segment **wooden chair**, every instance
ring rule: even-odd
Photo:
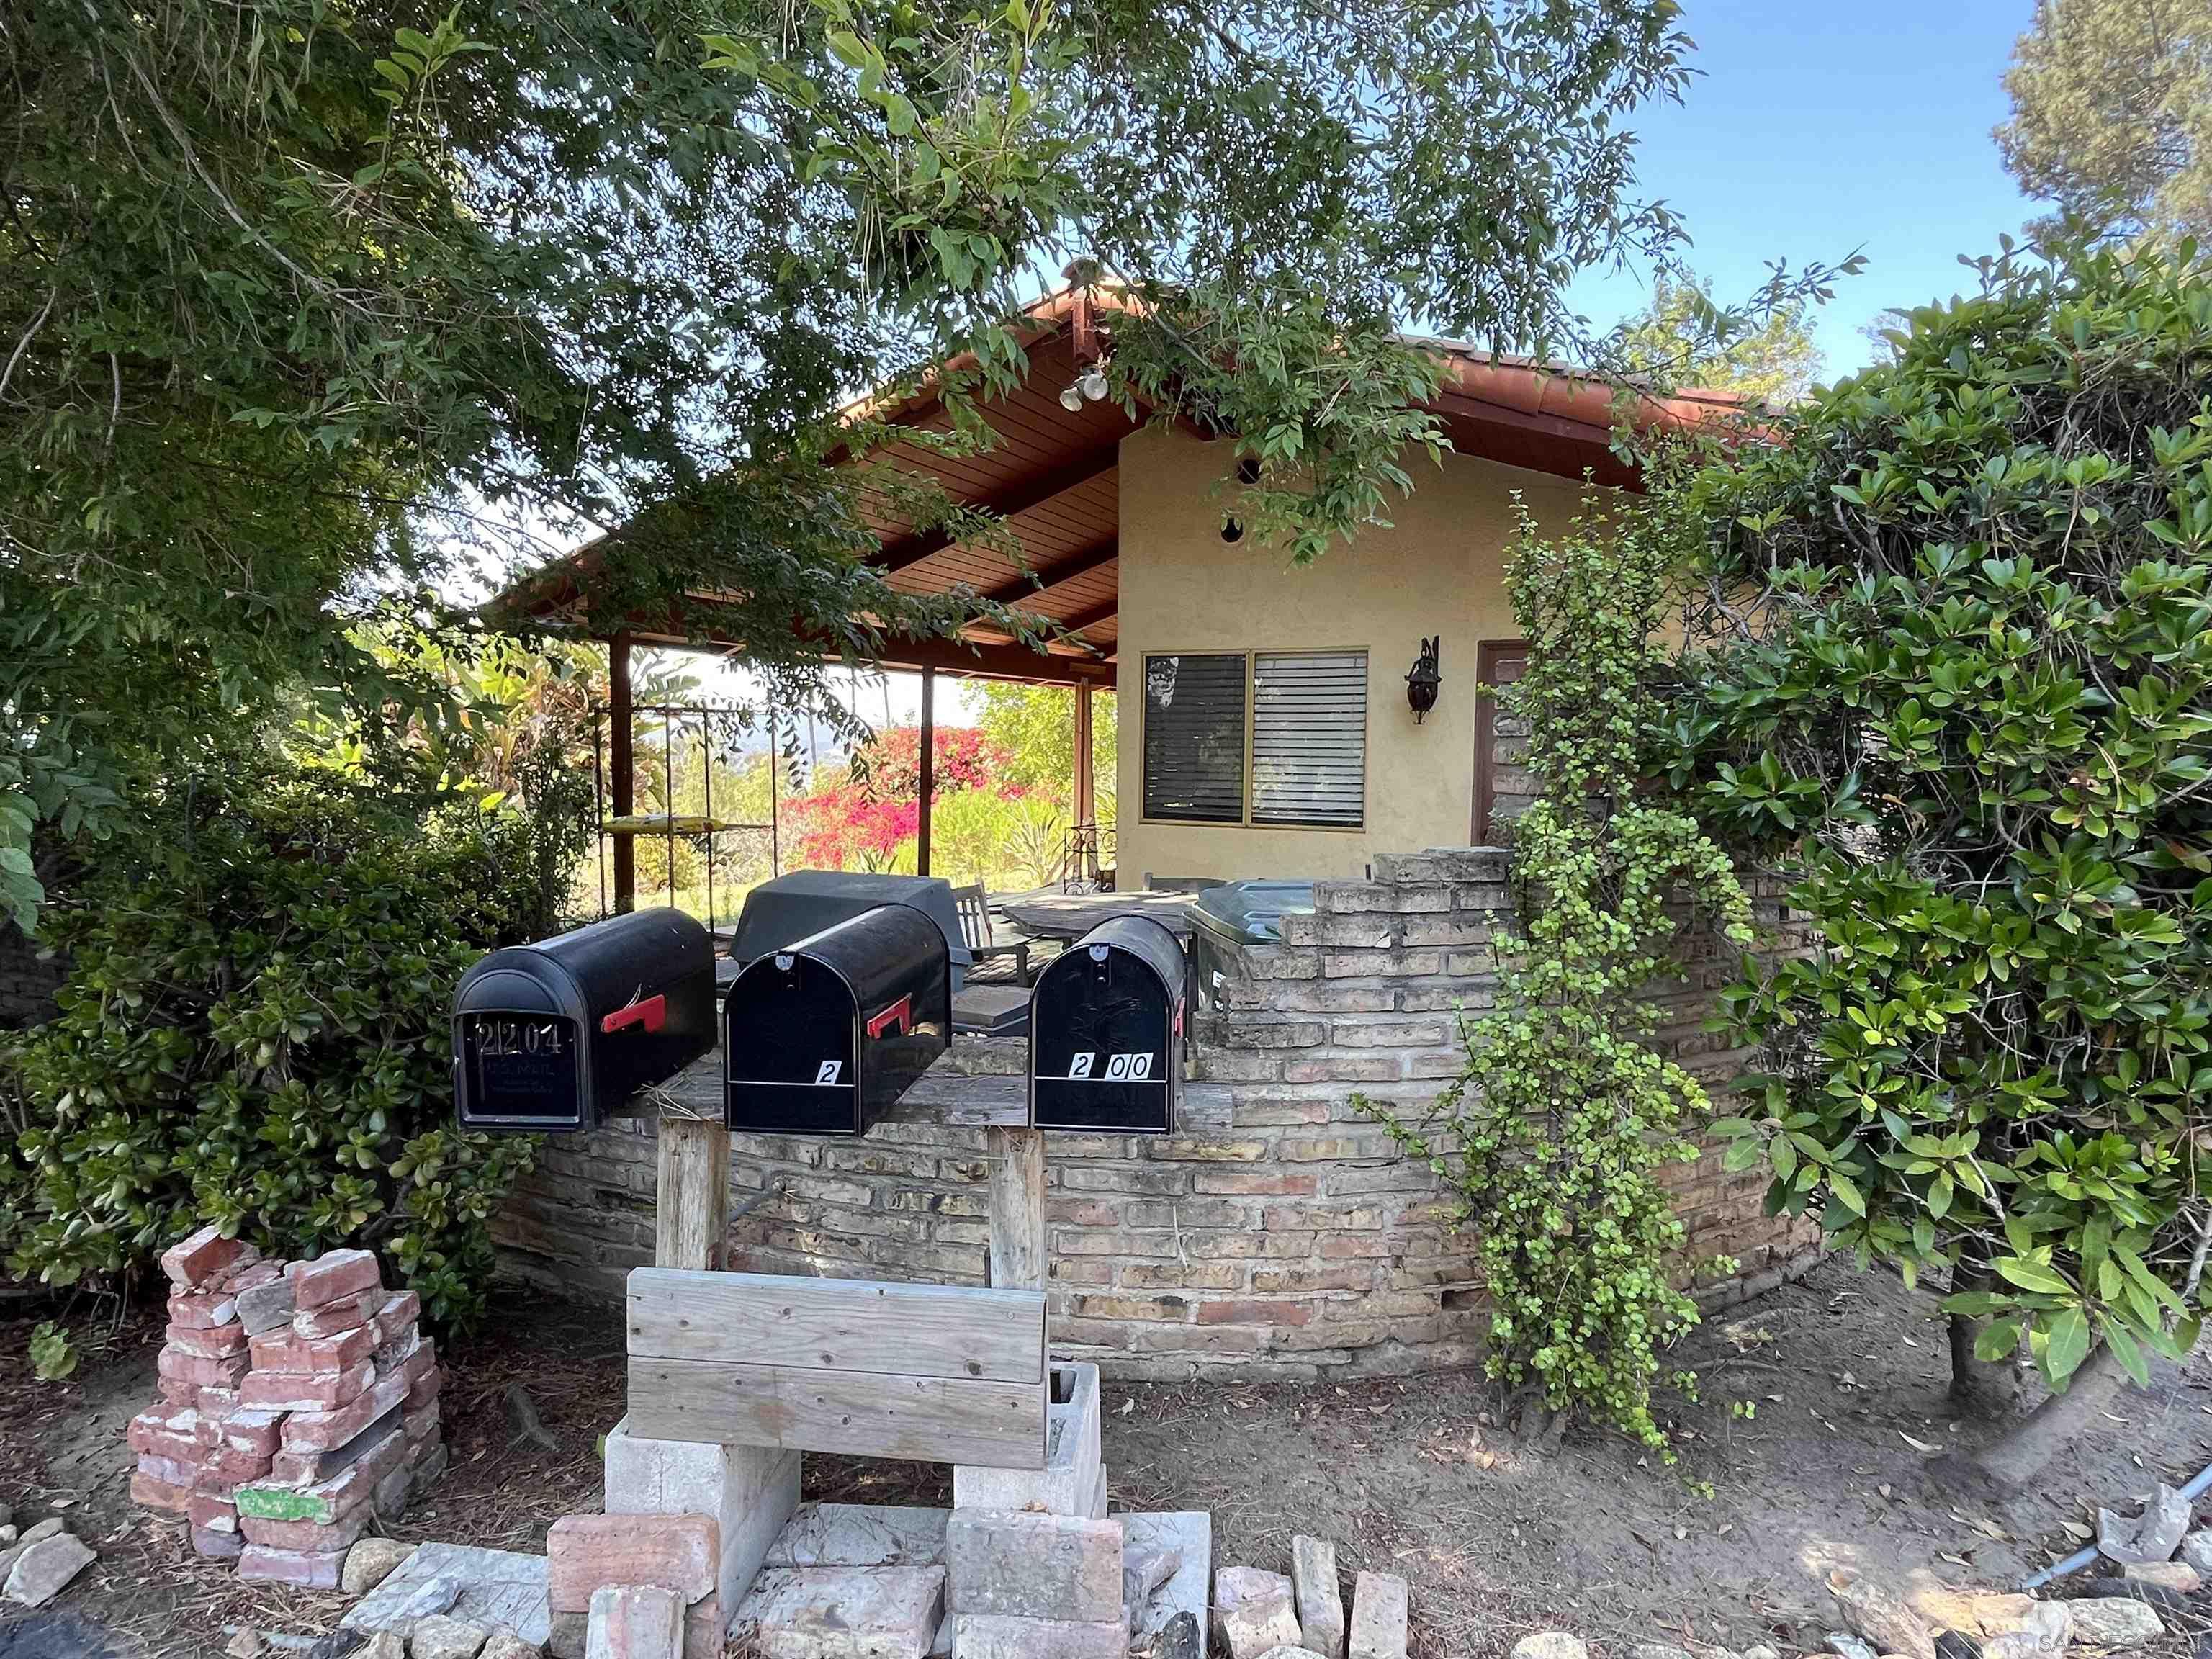
[[[1029,941],[1002,944],[995,942],[988,892],[981,884],[955,888],[954,896],[964,939],[975,963],[979,965],[989,960],[1010,957],[1013,960],[1016,982],[1024,986],[1030,984]]]

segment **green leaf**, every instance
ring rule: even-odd
[[[2046,1339],[2039,1361],[2045,1376],[2053,1390],[2061,1390],[2087,1355],[2091,1346],[2088,1320],[2079,1307],[2069,1307],[2051,1315],[2045,1325]]]
[[[2046,1265],[2014,1256],[1998,1257],[1991,1263],[1995,1270],[2009,1282],[2027,1291],[2068,1296],[2074,1289],[2060,1274]]]

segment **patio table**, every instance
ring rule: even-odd
[[[995,907],[1012,926],[1033,937],[1073,942],[1111,917],[1130,915],[1146,915],[1165,924],[1181,939],[1187,939],[1191,927],[1187,911],[1197,895],[1192,893],[1143,890],[1123,893],[1084,894],[1039,893],[1000,900]]]

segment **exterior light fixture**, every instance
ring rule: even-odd
[[[1419,655],[1406,676],[1408,702],[1419,725],[1436,704],[1441,683],[1440,635],[1422,639]]]
[[[1059,396],[1059,401],[1063,408],[1072,413],[1081,411],[1085,400],[1078,384],[1069,384]]]
[[[1102,366],[1095,362],[1085,368],[1075,382],[1074,388],[1084,400],[1095,403],[1103,400],[1108,393],[1109,384]]]

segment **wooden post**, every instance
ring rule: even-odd
[[[655,1224],[655,1265],[664,1267],[712,1272],[720,1267],[728,1214],[730,1139],[725,1124],[715,1119],[663,1115],[659,1121],[658,1162]]]
[[[989,1169],[989,1284],[994,1289],[1047,1289],[1048,1269],[1043,1139],[1042,1132],[1029,1127],[993,1127],[988,1130],[987,1152]]]
[[[628,817],[635,811],[634,724],[629,635],[619,631],[609,641],[611,810],[617,819]],[[635,908],[635,838],[626,832],[612,836],[613,908],[618,915]]]
[[[1068,872],[1073,876],[1094,880],[1099,873],[1095,788],[1093,688],[1090,680],[1079,681],[1075,689],[1074,722],[1074,817],[1077,854],[1085,866]]]
[[[932,811],[935,781],[933,696],[933,669],[925,665],[921,672],[921,678],[919,753],[919,805],[917,844],[917,874],[926,877],[931,874]]]

